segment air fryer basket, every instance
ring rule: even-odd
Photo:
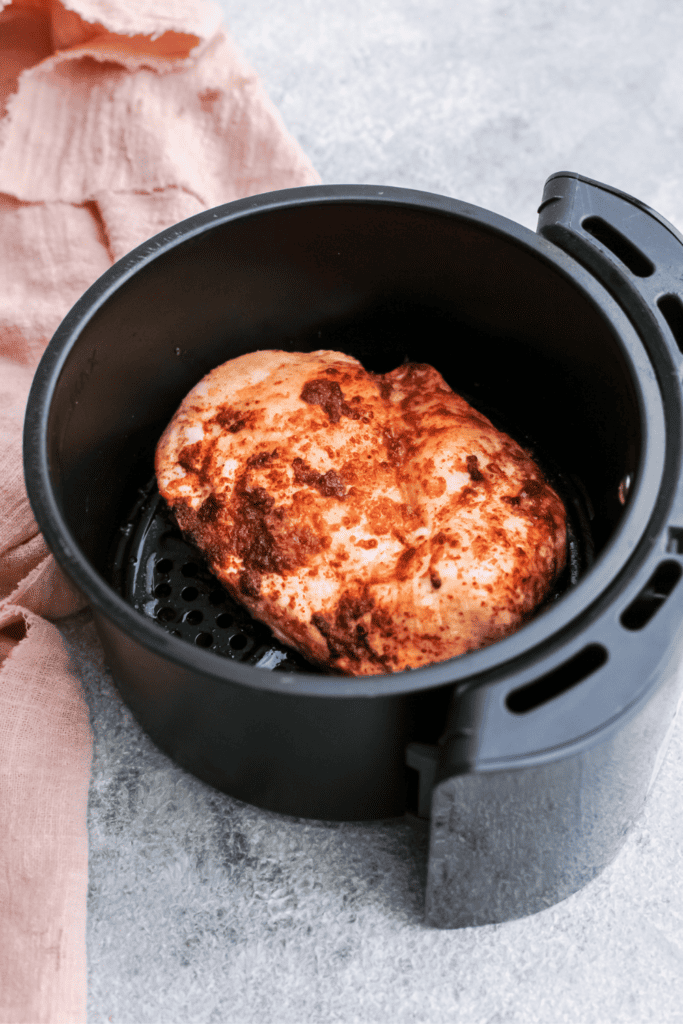
[[[241,799],[285,813],[337,820],[384,817],[409,812],[431,820],[426,920],[443,927],[500,921],[542,909],[585,884],[614,856],[648,792],[678,703],[683,555],[680,364],[683,360],[683,306],[680,299],[681,237],[665,220],[629,196],[571,173],[548,179],[537,234],[469,204],[408,190],[367,186],[319,186],[252,197],[193,217],[138,248],[95,283],[64,320],[44,355],[29,400],[25,433],[26,484],[38,522],[61,566],[88,597],[116,686],[158,746],[195,774]],[[571,565],[552,598],[520,632],[490,647],[428,668],[384,676],[347,679],[320,674],[233,604],[174,526],[154,488],[152,459],[156,441],[182,398],[207,371],[227,359],[258,348],[344,350],[378,373],[407,360],[433,363],[453,387],[534,452],[568,504],[571,529]]]

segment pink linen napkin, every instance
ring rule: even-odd
[[[320,178],[283,124],[260,81],[220,26],[221,10],[207,0],[0,0],[0,1024],[62,1024],[86,1020],[85,926],[87,879],[86,812],[91,750],[88,712],[59,632],[49,621],[76,611],[80,601],[56,567],[29,509],[23,480],[21,438],[25,402],[37,362],[59,322],[83,291],[113,262],[154,233],[204,208],[269,190],[318,183]]]

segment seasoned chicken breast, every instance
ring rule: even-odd
[[[564,506],[528,453],[452,391],[433,366],[409,363],[381,376],[367,371],[353,357],[337,352],[292,353],[261,350],[232,359],[209,373],[186,397],[159,441],[155,458],[158,486],[182,529],[205,554],[212,569],[228,591],[279,638],[319,666],[348,676],[387,673],[437,662],[488,645],[519,628],[548,593],[566,560],[566,522]]]

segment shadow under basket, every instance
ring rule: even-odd
[[[29,399],[25,430],[25,477],[34,514],[62,568],[87,597],[118,689],[142,726],[162,749],[192,773],[238,798],[281,813],[330,820],[359,820],[407,814],[428,821],[430,837],[425,920],[442,928],[502,921],[541,910],[578,889],[615,856],[656,774],[679,701],[682,642],[683,497],[681,481],[682,238],[664,219],[628,195],[575,174],[561,173],[547,180],[536,234],[502,217],[449,198],[384,186],[316,186],[250,197],[190,218],[135,250],[99,279],[68,314],[44,353]],[[233,603],[176,528],[153,484],[153,453],[159,436],[187,392],[213,367],[248,351],[265,349],[346,351],[373,372],[387,372],[406,360],[432,363],[454,389],[535,454],[569,511],[570,565],[549,600],[518,633],[485,649],[421,669],[383,676],[348,678],[321,674]]]

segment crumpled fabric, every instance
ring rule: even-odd
[[[153,234],[201,210],[245,196],[320,182],[313,166],[287,130],[258,78],[221,26],[221,8],[207,0],[0,0],[0,485],[0,1023],[84,1022],[86,1015],[87,798],[92,745],[88,711],[59,631],[51,622],[81,609],[85,602],[59,571],[38,529],[26,496],[22,463],[23,416],[33,374],[51,335],[75,301],[111,264]]]

